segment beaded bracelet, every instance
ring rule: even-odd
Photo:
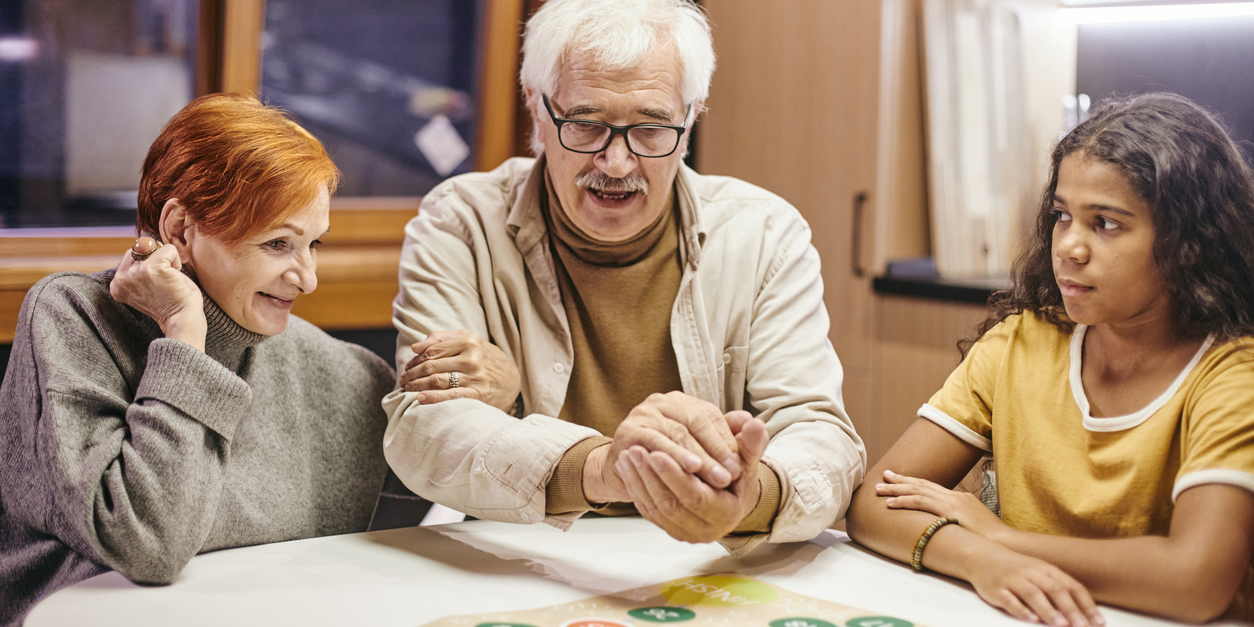
[[[925,569],[922,563],[923,552],[926,546],[932,537],[939,529],[948,524],[960,524],[957,518],[947,517],[937,519],[928,526],[923,532],[914,547],[912,558],[912,565],[914,569],[921,572]]]

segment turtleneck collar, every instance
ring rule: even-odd
[[[204,305],[204,311],[207,323],[206,346],[206,352],[213,356],[219,353],[235,353],[257,345],[269,337],[262,334],[247,330],[231,318],[202,290]]]
[[[541,196],[541,209],[550,232],[583,262],[599,266],[620,267],[631,265],[644,258],[663,237],[674,215],[674,195],[672,190],[668,190],[665,208],[652,224],[633,237],[619,242],[609,242],[598,239],[579,228],[567,215],[555,192],[546,169],[544,192]]]

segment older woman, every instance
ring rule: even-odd
[[[366,350],[334,339],[289,313],[295,299],[316,289],[316,249],[328,229],[329,195],[339,179],[337,170],[318,141],[279,112],[242,95],[212,95],[193,101],[171,120],[151,148],[144,165],[138,212],[139,241],[121,257],[118,267],[89,276],[65,271],[45,278],[26,295],[0,397],[0,625],[18,624],[36,600],[62,587],[112,569],[139,583],[169,583],[199,551],[365,530],[386,471],[380,443],[387,422],[379,401],[395,384],[390,366]]]

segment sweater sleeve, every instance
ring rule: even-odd
[[[231,435],[251,404],[251,391],[244,381],[205,354],[180,341],[161,338],[151,341],[142,359],[143,341],[127,336],[126,317],[97,300],[61,289],[62,294],[32,294],[22,333],[29,334],[37,388],[28,392],[40,396],[36,433],[36,464],[51,492],[50,526],[63,541],[85,556],[140,583],[169,583],[199,550],[211,528],[224,479]]]

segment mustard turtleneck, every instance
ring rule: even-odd
[[[683,276],[679,251],[679,219],[673,189],[669,191],[664,209],[652,224],[633,237],[620,242],[604,242],[584,232],[565,213],[546,174],[546,189],[539,202],[551,237],[550,242],[563,303],[569,324],[574,352],[572,373],[559,419],[594,428],[606,437],[587,439],[566,452],[546,491],[548,513],[591,510],[582,492],[582,467],[590,450],[608,442],[623,419],[652,393],[683,390],[670,331],[671,312]],[[768,532],[778,509],[780,491],[778,477],[764,465],[760,466],[763,494],[755,511],[738,526],[736,531]],[[629,504],[616,504],[601,513],[614,514],[635,513]]]

